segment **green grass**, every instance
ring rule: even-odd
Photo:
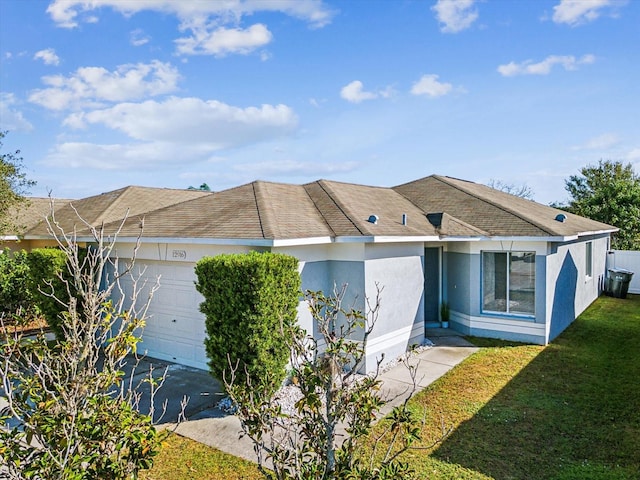
[[[410,451],[401,458],[414,468],[416,478],[445,479],[503,479],[604,480],[640,478],[640,295],[631,295],[625,300],[602,297],[585,312],[551,345],[544,347],[474,338],[481,350],[412,399],[411,408],[428,416],[422,434],[425,446],[440,435],[442,422],[455,428],[451,435],[434,449]],[[256,468],[246,462],[174,435],[145,479],[154,480],[260,478]]]
[[[263,477],[253,463],[233,456],[173,433],[168,438],[162,449],[161,453],[156,458],[152,469],[141,474],[141,480],[189,480],[193,479],[204,480],[245,480],[262,479]]]

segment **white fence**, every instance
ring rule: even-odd
[[[625,269],[634,272],[629,288],[629,293],[640,294],[640,251],[612,250],[608,252],[607,259],[607,269],[612,268]]]

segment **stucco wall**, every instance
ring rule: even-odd
[[[360,244],[328,244],[324,245],[294,246],[272,248],[273,252],[288,254],[299,259],[299,271],[301,276],[302,290],[322,291],[326,295],[332,295],[335,288],[341,289],[343,285],[347,284],[345,304],[360,309],[364,309],[364,293],[365,289],[364,274],[364,246]],[[298,309],[298,315],[300,326],[312,334],[313,321],[305,300],[301,299]],[[317,337],[317,332],[313,330],[313,335]]]
[[[474,288],[478,293],[472,293],[472,285],[479,286],[478,280],[473,281],[473,270],[479,270],[479,268],[472,268],[472,255],[467,252],[463,253],[454,251],[447,251],[444,255],[444,261],[446,272],[446,280],[445,299],[448,303],[451,311],[457,312],[463,315],[472,315],[472,296],[476,296],[473,303],[477,303],[479,296],[479,288]],[[479,278],[479,271],[475,276]]]
[[[365,280],[366,296],[373,301],[379,288],[383,288],[380,294],[380,306],[378,320],[369,338],[367,354],[367,369],[370,370],[375,367],[376,359],[385,353],[385,361],[391,360],[404,353],[412,344],[420,344],[424,338],[424,278],[423,263],[424,247],[423,243],[404,243],[383,245],[367,244],[365,252]]]
[[[452,242],[445,253],[446,281],[446,297],[451,309],[451,327],[465,334],[542,344],[546,343],[545,313],[546,267],[544,258],[547,250],[545,242],[486,241],[480,242]],[[481,287],[482,283],[482,255],[484,251],[491,252],[525,251],[536,252],[535,315],[531,316],[486,313],[482,311]]]
[[[597,236],[582,238],[578,240],[561,244],[550,244],[546,262],[547,273],[546,308],[548,342],[556,337],[581,313],[597,298],[602,291],[605,274],[606,255],[608,243],[608,235]],[[592,242],[592,275],[587,277],[586,264],[586,242]]]

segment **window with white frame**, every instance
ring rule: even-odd
[[[587,278],[591,278],[593,274],[593,245],[591,241],[585,243],[585,274]]]
[[[482,309],[484,313],[490,312],[519,315],[533,316],[535,312],[535,252],[482,252]]]

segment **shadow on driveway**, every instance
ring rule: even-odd
[[[136,367],[136,358],[129,357],[125,369],[125,380],[132,381],[131,385],[136,387],[140,395],[139,411],[144,414],[149,414],[151,405],[149,382],[150,372],[156,381],[160,381],[166,371],[166,377],[164,383],[156,392],[153,403],[153,417],[154,423],[175,423],[183,419],[194,420],[204,418],[215,418],[227,415],[214,406],[225,396],[219,382],[206,371],[153,358],[145,357],[139,360]],[[182,403],[186,397],[187,401],[183,412],[184,418],[181,417],[182,411]],[[131,373],[135,366],[135,372],[132,378]],[[166,401],[166,410],[164,406]]]

